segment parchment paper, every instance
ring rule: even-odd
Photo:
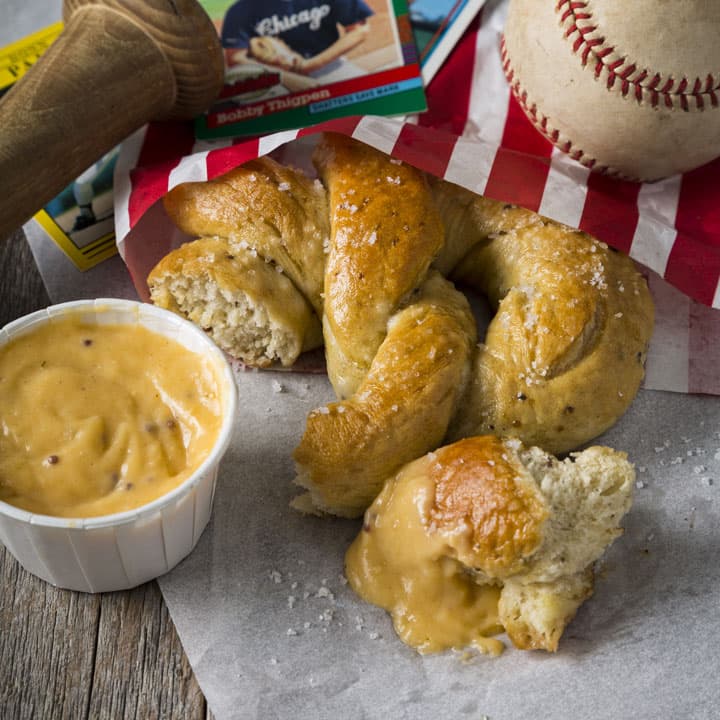
[[[291,451],[301,436],[306,412],[333,398],[325,376],[249,372],[238,375],[241,411],[233,442],[220,471],[213,519],[193,554],[159,582],[184,647],[217,720],[229,718],[340,718],[344,720],[451,718],[639,718],[717,718],[720,696],[715,675],[720,666],[716,639],[720,634],[720,529],[720,399],[644,390],[620,423],[599,441],[628,451],[639,470],[635,502],[625,522],[626,532],[612,547],[600,565],[595,595],[584,605],[566,633],[556,655],[508,650],[498,659],[450,653],[422,658],[399,642],[384,611],[363,604],[341,580],[343,555],[360,523],[300,516],[287,506],[293,494]],[[665,308],[648,363],[648,386],[688,390],[681,382],[693,360],[688,350],[688,299],[663,285],[661,291]],[[128,296],[133,288],[117,257],[84,275],[59,264],[49,246],[32,245],[54,302],[88,296]],[[3,44],[59,18],[59,2],[1,0],[12,21],[0,29]],[[711,317],[690,305],[691,315]]]
[[[216,718],[341,718],[345,720],[392,718],[531,718],[716,718],[720,693],[714,672],[720,667],[716,643],[720,632],[720,530],[720,400],[643,390],[625,418],[600,441],[628,451],[638,470],[634,505],[624,524],[627,530],[600,563],[595,593],[568,628],[556,655],[507,649],[499,659],[453,653],[422,657],[397,640],[386,612],[362,603],[342,580],[344,552],[359,528],[359,522],[301,516],[287,506],[293,494],[291,452],[300,437],[308,410],[333,398],[325,377],[249,372],[238,376],[242,412],[230,451],[221,468],[212,522],[193,554],[159,583],[192,666]]]
[[[625,522],[626,534],[614,544],[600,565],[595,594],[568,629],[555,656],[509,649],[498,659],[452,653],[422,658],[397,640],[387,614],[360,601],[343,581],[343,556],[360,522],[300,516],[287,505],[294,494],[291,452],[301,437],[307,411],[334,398],[326,377],[321,375],[239,371],[240,412],[234,438],[220,472],[212,522],[192,555],[159,583],[183,645],[216,719],[340,718],[344,720],[470,718],[716,718],[720,695],[713,674],[720,666],[715,640],[720,633],[720,530],[720,398],[643,390],[621,423],[597,441],[628,451],[639,472],[634,505]],[[687,391],[688,366],[699,349],[690,347],[688,317],[707,323],[719,312],[699,306],[655,276],[650,277],[659,317],[648,360],[646,386]],[[53,301],[105,295],[131,296],[134,290],[119,257],[79,274],[47,239],[31,243]]]

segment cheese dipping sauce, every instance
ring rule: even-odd
[[[220,381],[210,360],[185,348],[181,344],[136,324],[93,324],[69,313],[14,339],[0,349],[0,500],[33,513],[64,517],[91,517],[116,513],[140,507],[165,494],[186,480],[210,453],[218,437],[222,421]]]
[[[479,584],[456,558],[459,549],[471,542],[472,531],[468,524],[458,524],[449,529],[432,521],[437,490],[432,466],[436,461],[435,453],[430,454],[403,467],[395,478],[389,481],[366,513],[363,529],[346,553],[346,575],[351,586],[363,599],[390,611],[396,632],[403,641],[423,654],[473,646],[483,652],[498,655],[504,647],[501,641],[490,636],[503,632],[498,616],[499,586]]]

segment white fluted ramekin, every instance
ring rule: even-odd
[[[91,518],[64,518],[35,514],[0,501],[0,541],[25,569],[57,587],[93,593],[131,588],[168,572],[192,551],[210,518],[219,464],[229,445],[237,409],[237,391],[231,370],[224,355],[199,328],[170,312],[145,303],[114,299],[98,299],[58,304],[19,319],[0,329],[0,345],[69,313],[78,313],[84,321],[102,323],[137,323],[156,333],[172,338],[191,351],[210,359],[215,366],[222,406],[223,419],[217,440],[209,455],[192,475],[176,488],[152,502],[130,511]]]

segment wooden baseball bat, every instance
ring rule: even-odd
[[[0,100],[0,239],[9,235],[101,156],[149,120],[189,118],[206,109],[219,93],[223,82],[223,57],[217,32],[207,14],[195,0],[63,0],[64,29],[55,42],[19,82]]]

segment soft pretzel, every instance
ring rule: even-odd
[[[606,430],[624,413],[640,386],[653,319],[652,303],[644,280],[627,257],[588,236],[524,210],[488,200],[449,183],[434,181],[432,194],[418,171],[348,137],[325,135],[315,155],[316,166],[329,192],[332,217],[323,324],[329,375],[339,397],[349,397],[371,362],[388,316],[424,273],[428,256],[434,252],[439,210],[445,229],[445,240],[434,260],[434,267],[453,279],[470,284],[487,295],[497,310],[484,342],[475,349],[468,388],[457,402],[447,433],[450,439],[489,433],[514,436],[556,453],[569,451]],[[321,428],[313,415],[295,454],[299,485],[309,489],[314,506],[327,512],[359,516],[378,490],[383,472],[388,477],[412,457],[404,437],[394,438],[395,454],[382,455],[382,466],[359,421],[354,430],[324,417]],[[373,403],[401,404],[411,427],[416,416],[427,411],[388,370],[383,394],[373,394]],[[382,258],[367,252],[368,233],[384,249]],[[421,361],[416,353],[395,356],[396,367]],[[362,213],[380,202],[386,224]],[[423,382],[429,385],[442,381],[427,370]],[[433,449],[434,433],[427,433],[425,451]],[[412,451],[417,451],[422,436],[417,436]],[[369,272],[372,282],[363,285]]]
[[[249,162],[213,181],[188,183],[177,186],[164,197],[164,206],[168,215],[184,233],[204,239],[185,244],[162,259],[147,278],[152,301],[191,319],[207,329],[221,347],[248,364],[263,366],[279,361],[284,365],[292,365],[302,351],[318,346],[322,343],[318,317],[322,315],[324,256],[329,234],[329,219],[326,194],[321,184],[267,157]],[[214,270],[204,259],[211,256],[220,259],[222,267]],[[231,269],[241,267],[250,278],[243,280]],[[229,255],[235,259],[230,263],[223,261]],[[225,244],[208,243],[208,238]]]
[[[221,348],[250,365],[266,367],[278,360],[284,365],[291,365],[303,351],[322,345],[322,331],[317,315],[287,277],[246,249],[233,250],[227,241],[216,237],[209,237],[185,244],[162,259],[147,278],[154,303],[182,315],[204,329]]]
[[[389,321],[386,335],[357,391],[349,399],[328,405],[310,413],[304,435],[294,454],[298,472],[296,483],[310,491],[308,496],[294,501],[297,508],[307,511],[312,508],[348,517],[358,516],[380,490],[390,471],[441,443],[467,382],[476,335],[475,323],[465,297],[436,272],[431,272],[418,290]]]
[[[392,160],[345,136],[327,135],[321,141],[314,155],[314,161],[329,194],[331,234],[324,281],[325,299],[323,326],[329,378],[339,398],[348,398],[354,393],[366,375],[386,334],[389,319],[397,310],[401,302],[422,284],[432,261],[443,246],[444,238],[440,217],[432,202],[426,178],[413,167]]]
[[[359,516],[372,501],[384,480],[407,462],[437,446],[444,436],[452,439],[487,433],[512,436],[555,453],[569,451],[606,430],[624,413],[639,388],[653,322],[652,304],[645,282],[628,258],[589,236],[524,210],[486,199],[444,181],[429,181],[421,172],[345,136],[325,135],[316,150],[314,161],[329,196],[308,179],[269,160],[255,161],[216,181],[175,188],[165,200],[169,215],[189,235],[223,237],[232,248],[256,253],[279,264],[322,319],[328,374],[341,402],[313,412],[295,455],[299,484],[310,492],[299,504],[346,516]],[[485,292],[498,311],[478,348],[465,299],[437,273]],[[416,331],[422,325],[434,328],[431,342]],[[292,347],[307,347],[304,337]]]
[[[363,598],[390,611],[397,632],[403,640],[423,653],[476,644],[487,651],[498,652],[501,642],[487,638],[504,630],[517,648],[555,651],[564,629],[593,588],[592,564],[621,532],[620,521],[630,506],[635,473],[625,455],[603,447],[592,447],[561,462],[538,448],[524,446],[520,441],[480,435],[441,448],[406,465],[387,482],[366,513],[363,528],[346,555],[346,574],[351,585]]]
[[[483,343],[477,349],[469,392],[453,420],[449,438],[456,439],[475,434],[513,435],[556,454],[569,451],[611,427],[626,410],[641,384],[653,322],[653,304],[645,281],[628,257],[590,236],[522,209],[492,201],[452,184],[438,181],[433,185],[433,193],[445,224],[447,241],[434,266],[459,284],[472,286],[486,295],[496,310]]]

